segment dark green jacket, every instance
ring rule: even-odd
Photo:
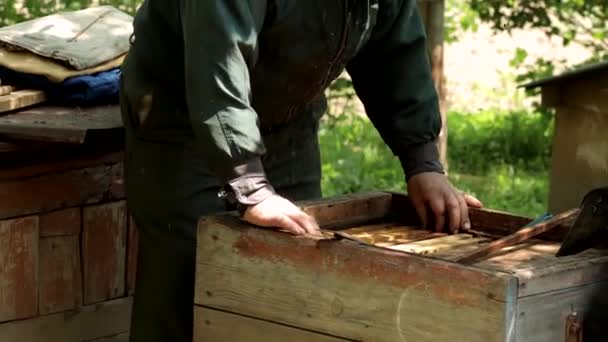
[[[164,94],[153,94],[152,106],[167,108],[164,114],[155,113],[140,123],[142,134],[169,139],[194,138],[202,145],[211,169],[223,183],[238,184],[230,181],[251,175],[264,176],[259,156],[264,154],[263,134],[281,129],[302,115],[321,116],[326,108],[325,89],[346,67],[369,117],[393,153],[399,157],[407,176],[424,171],[441,171],[435,142],[441,126],[438,100],[427,57],[424,28],[414,0],[146,0],[136,16],[134,24],[134,43],[129,56],[150,79],[166,85]],[[245,185],[236,190],[246,193],[252,191]]]

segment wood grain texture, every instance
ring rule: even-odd
[[[517,334],[517,341],[551,342],[560,341],[565,341],[565,326],[568,315],[575,311],[582,315],[593,304],[590,302],[594,294],[600,291],[608,291],[608,283],[603,282],[578,287],[565,289],[551,292],[540,295],[527,297],[520,300],[518,305]]]
[[[473,263],[503,248],[509,247],[525,241],[549,231],[558,226],[573,219],[579,214],[580,210],[579,208],[575,208],[554,216],[548,220],[534,225],[530,227],[523,228],[509,235],[494,241],[475,250],[467,254],[456,260],[456,262],[467,264]]]
[[[126,265],[127,221],[126,205],[124,201],[111,203],[83,208],[83,232],[82,241],[84,277],[84,304],[92,304],[125,295]]]
[[[0,96],[0,113],[7,112],[27,107],[45,102],[47,99],[46,95],[43,91],[35,90],[16,90],[7,95]]]
[[[194,342],[214,342],[219,341],[242,342],[329,342],[352,341],[352,340],[343,339],[270,322],[246,317],[239,315],[196,306],[195,309],[195,317]]]
[[[50,173],[60,173],[68,171],[102,166],[103,165],[112,165],[121,164],[124,159],[124,153],[118,149],[122,148],[111,145],[107,147],[79,146],[51,145],[47,143],[33,142],[25,142],[21,141],[13,145],[18,150],[14,151],[24,156],[20,163],[8,164],[3,164],[0,170],[0,180],[4,181],[38,177]],[[40,154],[34,157],[26,153],[30,147],[38,151]],[[5,152],[10,152],[11,148],[4,143],[7,150],[2,150],[2,143],[0,143],[0,152],[3,157]],[[25,149],[20,150],[21,146]],[[35,163],[31,162],[35,159]]]
[[[251,228],[232,216],[202,219],[199,230],[195,303],[207,307],[239,313],[249,316],[360,341],[499,341],[512,340],[516,286],[515,278],[505,273],[486,271],[403,253],[365,246],[346,240],[337,241],[327,240],[315,241],[269,230]]]
[[[0,181],[0,218],[6,218],[50,211],[99,202],[106,198],[112,198],[111,191],[114,176],[111,165],[94,167],[57,173],[45,174],[33,178],[14,180]]]
[[[40,236],[43,237],[74,235],[79,235],[81,231],[81,208],[70,208],[63,210],[56,211],[49,213],[40,215]]]
[[[608,281],[608,275],[605,271],[608,267],[608,251],[592,249],[576,255],[562,258],[556,258],[555,254],[559,248],[559,243],[537,240],[532,240],[525,243],[505,249],[491,257],[476,264],[477,267],[513,273],[519,280],[518,298],[550,292],[562,289],[580,286],[602,281]]]
[[[431,257],[443,260],[455,262],[456,260],[460,258],[464,255],[473,251],[484,245],[490,243],[486,240],[482,240],[472,244],[457,246],[457,248],[442,249],[430,255]]]
[[[38,249],[38,216],[0,221],[0,322],[27,318],[35,316],[38,311],[38,262],[39,258]]]
[[[392,194],[384,192],[370,192],[365,193],[341,196],[337,197],[309,202],[299,202],[298,205],[307,213],[315,218],[322,229],[331,229],[344,228],[377,219],[383,218],[389,214]]]
[[[418,229],[415,227],[405,226],[399,222],[392,222],[388,221],[375,224],[365,224],[354,227],[347,228],[340,230],[352,235],[362,234],[367,235],[378,234],[382,234],[386,232],[392,232],[396,230],[403,230]]]
[[[606,179],[608,179],[608,147],[605,133],[608,128],[608,104],[604,103],[604,107],[600,107],[598,103],[590,102],[580,102],[578,106],[563,104],[557,107],[552,152],[548,211],[553,212],[558,212],[579,206],[586,193],[592,189],[606,185]],[[607,90],[604,95],[596,94],[595,96],[603,101],[608,102]],[[576,93],[586,92],[592,94],[594,90],[581,88]],[[573,93],[566,93],[565,98],[570,97]]]
[[[488,241],[488,239],[474,237],[468,234],[457,234],[452,235],[428,239],[402,244],[395,245],[387,247],[388,249],[423,255],[433,255],[439,252],[449,250],[455,250],[461,247],[474,245],[479,247],[484,242]]]
[[[43,315],[75,309],[82,304],[82,278],[80,256],[80,239],[77,234],[76,236],[70,236],[48,237],[40,239],[40,256],[39,277],[40,281],[39,290],[39,312]]]
[[[0,134],[11,138],[37,141],[58,142],[80,144],[84,143],[89,132],[96,131],[121,130],[123,126],[119,106],[113,105],[111,106],[103,106],[82,108],[42,106],[21,111],[0,117]],[[0,112],[2,107],[0,101]]]
[[[127,332],[129,329],[132,301],[131,297],[95,305],[87,306],[75,311],[44,316],[29,320],[11,322],[0,325],[0,342],[78,342],[89,341]]]
[[[8,95],[12,92],[16,90],[16,88],[12,86],[6,85],[0,85],[0,101],[2,96]]]
[[[380,247],[385,247],[438,237],[446,236],[447,234],[437,233],[427,230],[417,229],[416,227],[390,224],[379,224],[375,225],[367,225],[341,231],[365,242]]]
[[[469,208],[469,215],[471,222],[473,231],[481,231],[488,234],[504,236],[512,233],[520,229],[532,221],[532,218],[524,217],[501,211],[488,209]],[[419,224],[416,213],[410,200],[404,193],[398,192],[390,192],[392,196],[391,210],[390,215],[393,216],[403,223],[412,224]],[[559,226],[548,232],[541,234],[539,238],[552,241],[562,241],[573,222],[572,220]],[[428,226],[433,226],[434,222],[430,222]]]

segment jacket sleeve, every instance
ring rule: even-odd
[[[379,0],[377,23],[367,43],[346,67],[352,79],[355,90],[362,101],[370,119],[394,154],[399,157],[407,178],[421,172],[443,172],[443,168],[439,161],[438,152],[435,143],[441,128],[441,118],[436,90],[432,77],[426,49],[426,38],[423,25],[415,0],[403,0],[397,1]]]
[[[258,117],[251,105],[250,71],[256,63],[257,55],[257,38],[263,24],[266,10],[266,0],[182,0],[180,11],[184,47],[185,85],[188,110],[195,134],[211,170],[218,178],[222,184],[231,186],[237,201],[243,204],[254,204],[273,194],[273,189],[267,182],[260,157],[265,151],[258,124]]]

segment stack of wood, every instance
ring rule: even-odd
[[[3,84],[0,78],[0,113],[3,113],[27,107],[45,102],[47,98],[45,93],[39,90],[25,89],[20,89],[9,84]]]

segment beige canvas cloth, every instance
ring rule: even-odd
[[[44,76],[52,82],[60,83],[68,78],[77,76],[94,74],[100,72],[109,70],[121,66],[126,55],[124,54],[112,60],[91,68],[77,70],[65,65],[64,63],[48,58],[37,55],[28,51],[12,51],[0,46],[0,66],[12,70],[22,73]]]
[[[129,48],[129,39],[132,33],[132,27],[133,17],[111,6],[99,6],[77,11],[62,12],[9,26],[0,28],[0,41],[4,46],[5,50],[27,50],[40,56],[49,58],[66,63],[70,67],[77,70],[83,70],[93,68],[114,60],[125,54]]]

